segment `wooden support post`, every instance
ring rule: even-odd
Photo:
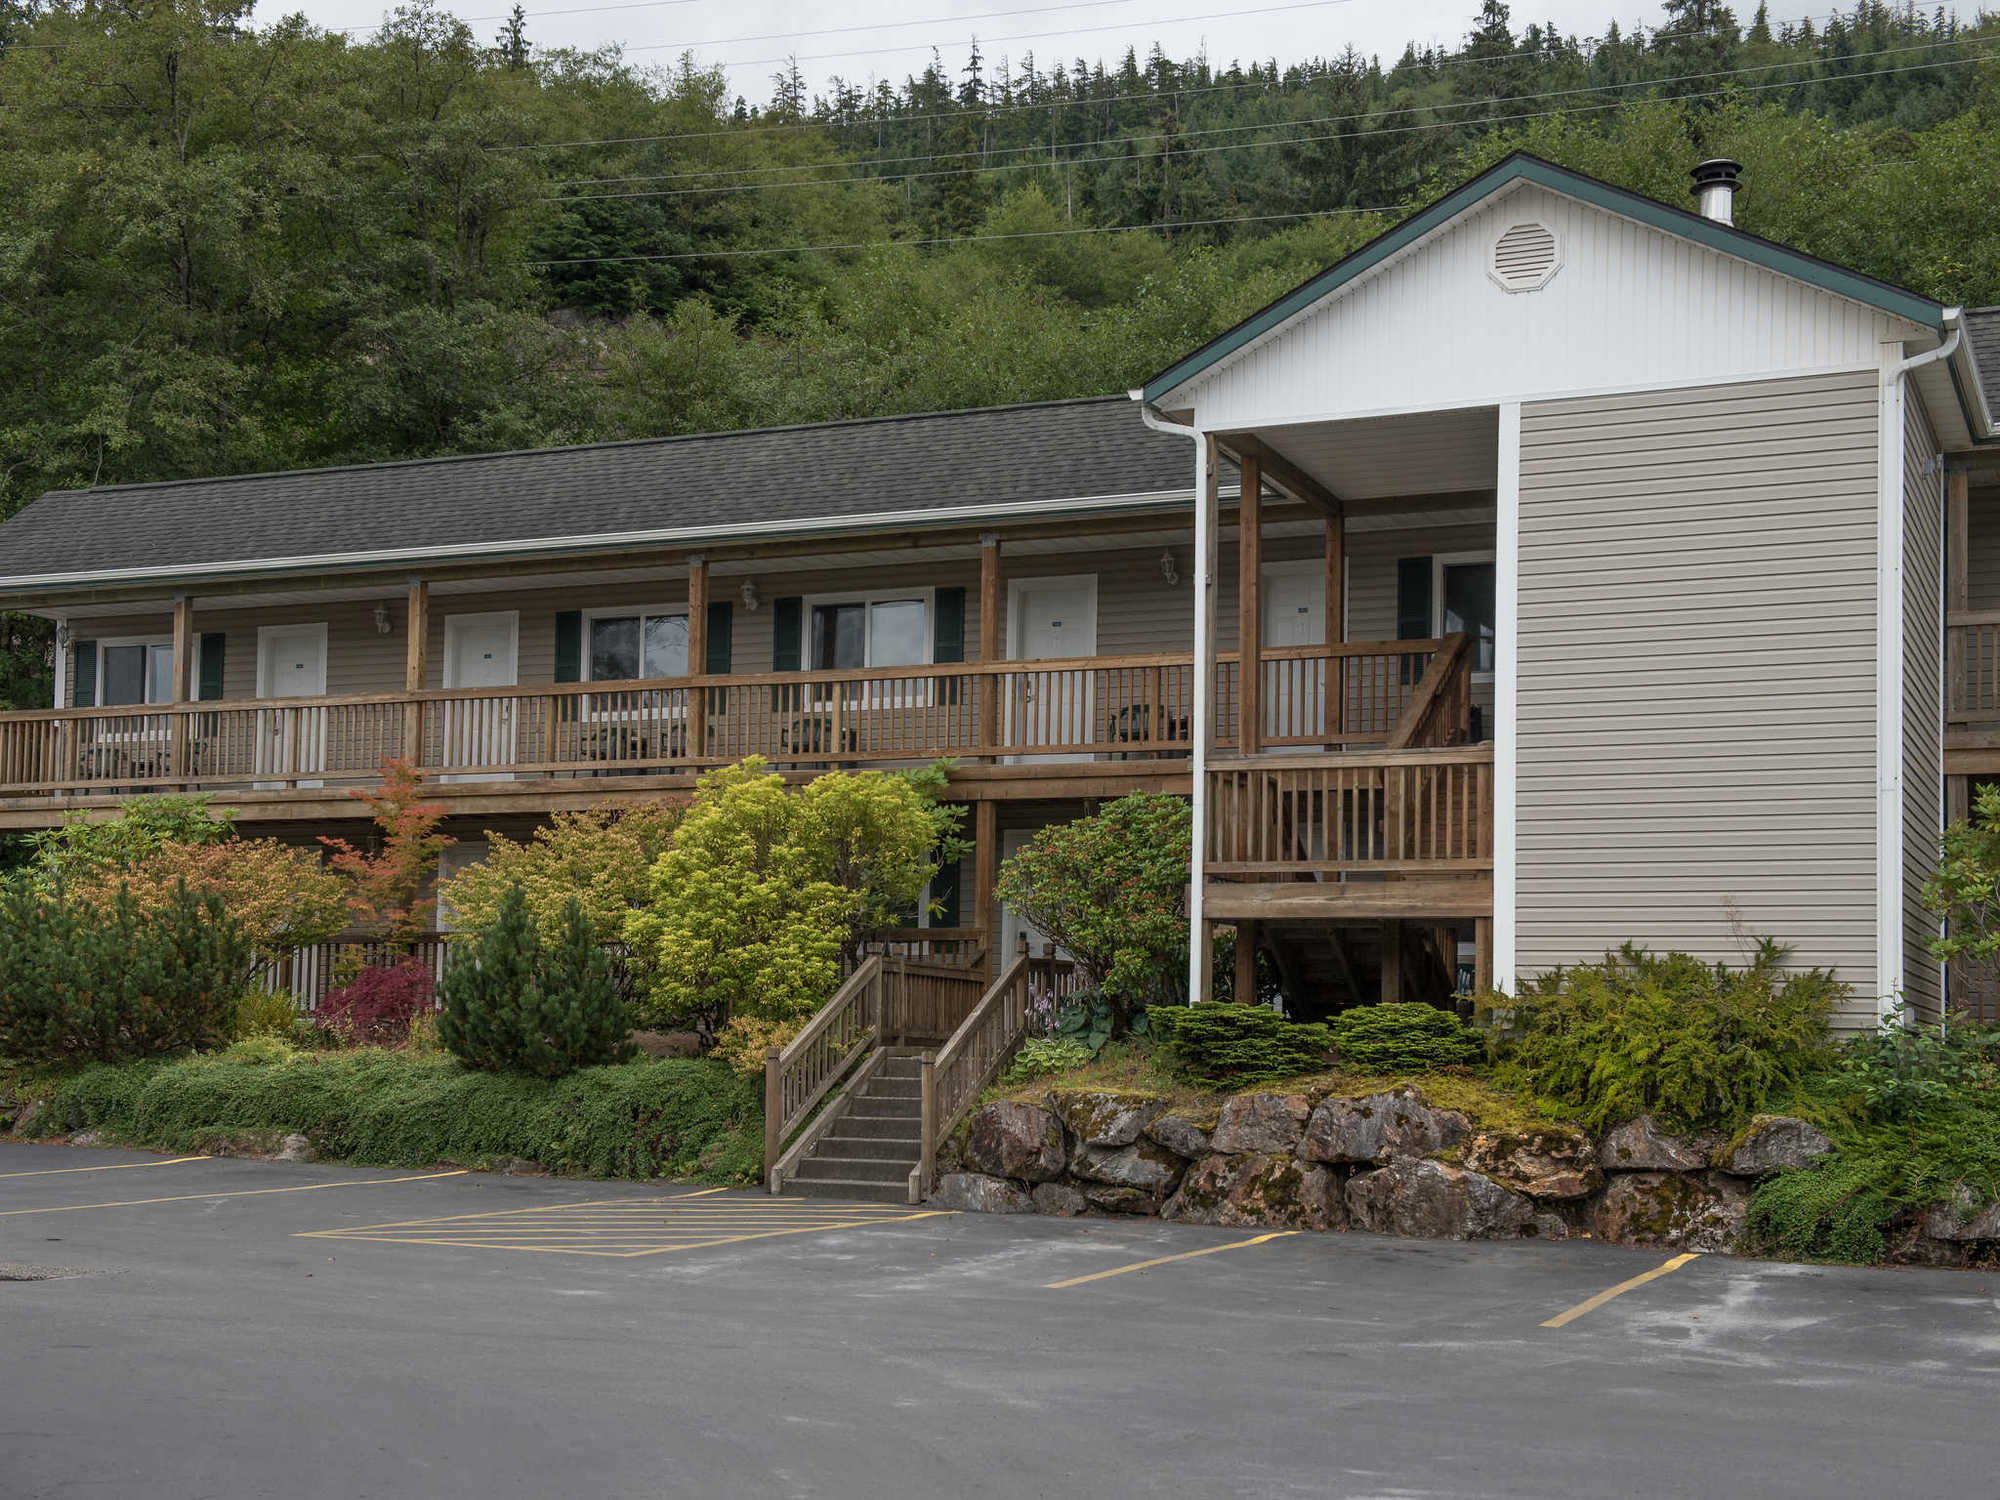
[[[427,682],[427,652],[429,628],[428,582],[413,577],[408,584],[406,618],[406,668],[405,691],[412,695],[423,693]],[[406,705],[403,744],[404,757],[413,765],[423,765],[423,705],[414,698]]]
[[[709,582],[708,564],[704,556],[696,555],[689,558],[688,595],[688,674],[697,677],[705,675],[707,666]],[[705,757],[707,742],[706,726],[707,692],[705,688],[688,689],[685,708],[686,742],[682,754],[695,758]]]
[[[191,702],[194,697],[194,640],[192,599],[187,594],[175,595],[172,630],[171,694],[174,705]],[[186,775],[189,757],[189,738],[193,718],[185,713],[171,713],[168,722],[169,757],[170,775]]]
[[[1000,541],[996,535],[990,533],[981,535],[981,556],[977,661],[996,662],[1004,659],[1005,649],[1000,568]],[[998,748],[1002,742],[999,675],[987,673],[978,678],[978,738],[981,743]]]
[[[1213,1000],[1213,979],[1215,924],[1209,920],[1203,919],[1193,937],[1199,951],[1199,984],[1196,992],[1189,997],[1192,1002]]]
[[[1329,645],[1344,645],[1345,575],[1344,538],[1344,516],[1335,513],[1324,521],[1324,638]],[[1326,728],[1329,739],[1336,744],[1344,741],[1347,690],[1345,657],[1330,658],[1326,679]]]
[[[1201,501],[1206,511],[1207,529],[1210,540],[1210,555],[1203,575],[1194,580],[1197,606],[1207,622],[1202,658],[1193,667],[1209,685],[1207,712],[1200,723],[1193,725],[1193,732],[1209,753],[1216,746],[1216,732],[1221,723],[1219,685],[1217,667],[1217,603],[1218,556],[1220,548],[1219,506],[1219,474],[1222,457],[1220,446],[1214,435],[1204,438],[1207,447],[1205,491]],[[1203,992],[1197,999],[1208,999],[1205,980]]]
[[[1238,1003],[1255,1004],[1259,998],[1258,991],[1256,955],[1259,941],[1259,924],[1253,921],[1238,921],[1235,925],[1235,951],[1234,998]]]
[[[1001,964],[995,894],[998,858],[997,803],[988,798],[974,804],[974,925],[979,931],[986,953],[985,964],[989,980],[997,977]]]
[[[1254,755],[1261,749],[1261,612],[1260,607],[1262,466],[1256,454],[1246,454],[1240,462],[1241,488],[1239,503],[1239,593],[1237,719],[1237,752],[1242,755]]]
[[[1945,710],[1948,723],[1955,707],[1967,699],[1967,663],[1965,657],[1963,628],[1952,628],[1951,615],[1970,608],[1969,581],[1969,475],[1962,469],[1947,472],[1945,484],[1946,571],[1945,594],[1946,621]]]
[[[1474,990],[1478,993],[1490,993],[1494,986],[1493,961],[1493,919],[1489,917],[1474,918]]]
[[[1393,1003],[1402,1000],[1403,980],[1403,922],[1399,919],[1389,919],[1381,923],[1381,985],[1380,998],[1383,1003]]]
[[[767,1045],[765,1060],[764,1141],[763,1161],[765,1184],[768,1191],[775,1194],[781,1190],[774,1171],[782,1147],[782,1094],[780,1061],[781,1048]]]

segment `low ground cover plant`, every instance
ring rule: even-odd
[[[544,943],[536,919],[530,914],[522,886],[509,886],[489,926],[445,969],[437,1034],[444,1048],[471,1068],[555,1078],[585,1067],[624,1061],[632,1055],[625,1005],[619,995],[607,955],[595,937],[581,902],[571,897],[562,910],[550,942]]]
[[[1147,1011],[1150,1028],[1162,1050],[1161,1060],[1172,1078],[1204,1087],[1242,1087],[1326,1070],[1331,1060],[1332,1037],[1326,1025],[1289,1022],[1268,1007],[1227,1002],[1207,1002],[1191,1006],[1154,1006]]]
[[[1418,1002],[1393,1002],[1358,1006],[1338,1014],[1328,1024],[1341,1065],[1362,1072],[1424,1072],[1442,1068],[1468,1066],[1484,1060],[1486,1050],[1482,1036],[1452,1012]]]
[[[1483,1007],[1505,1027],[1500,1076],[1516,1081],[1595,1131],[1647,1113],[1675,1129],[1734,1129],[1828,1063],[1832,1054],[1827,1022],[1849,988],[1826,969],[1790,970],[1787,950],[1765,939],[1742,969],[1677,953],[1656,955],[1629,944],[1596,963],[1557,968],[1523,982],[1518,997],[1489,997]]]

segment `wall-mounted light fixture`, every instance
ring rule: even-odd
[[[744,607],[748,612],[754,612],[759,608],[760,596],[754,582],[746,579],[742,586],[741,595]]]
[[[386,636],[392,632],[393,624],[389,605],[385,602],[378,602],[374,610],[374,623],[378,634]]]
[[[1180,576],[1171,548],[1162,552],[1159,561],[1160,572],[1166,584],[1170,587],[1177,585]]]

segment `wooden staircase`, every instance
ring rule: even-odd
[[[825,1111],[828,1128],[817,1136],[778,1190],[804,1196],[897,1203],[907,1202],[909,1178],[922,1156],[921,1055],[886,1052],[864,1079],[841,1093]]]

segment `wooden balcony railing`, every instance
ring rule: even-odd
[[[1490,746],[1219,760],[1209,763],[1205,870],[1212,877],[1271,879],[1363,873],[1479,873],[1493,868],[1493,752]]]
[[[1946,720],[1948,724],[2000,723],[2000,611],[1952,611],[1947,618],[1946,649]]]
[[[840,672],[778,673],[119,708],[40,710],[0,714],[0,796],[124,793],[173,788],[306,788],[371,780],[385,757],[410,758],[424,775],[463,780],[641,774],[730,763],[754,753],[779,766],[820,767],[983,755],[1025,761],[1095,755],[1130,757],[1184,756],[1191,747],[1194,667],[1187,653],[933,666]],[[1269,649],[1262,656],[1267,746],[1354,747],[1385,745],[1443,642],[1425,640]],[[1237,654],[1219,655],[1213,712],[1219,746],[1234,744]]]

